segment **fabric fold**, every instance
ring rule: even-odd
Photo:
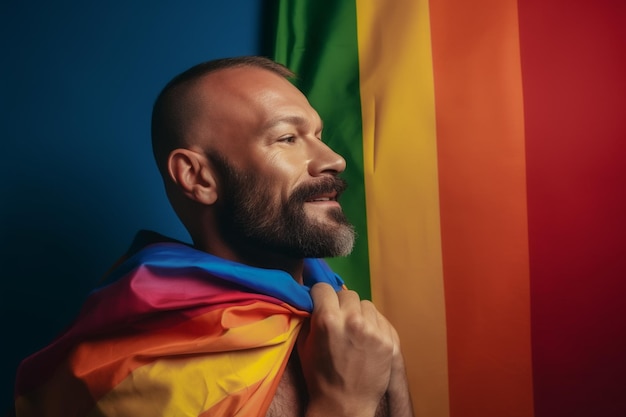
[[[321,259],[305,259],[304,285],[300,285],[285,271],[255,268],[216,257],[179,242],[163,239],[155,244],[153,236],[140,250],[133,246],[99,288],[89,295],[76,321],[49,346],[26,359],[19,367],[16,386],[16,408],[18,416],[190,416],[213,415],[212,410],[227,410],[234,416],[262,416],[267,411],[303,321],[313,308],[308,288],[318,282],[326,282],[339,291],[344,283]]]

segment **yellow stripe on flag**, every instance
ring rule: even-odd
[[[412,1],[380,2],[357,0],[357,24],[363,128],[367,217],[372,293],[373,300],[394,325],[400,334],[405,355],[416,415],[448,416],[448,398],[446,324],[441,250],[433,76],[428,2],[424,0]]]

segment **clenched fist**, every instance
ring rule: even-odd
[[[397,333],[390,323],[377,310],[371,302],[361,300],[356,292],[347,290],[337,292],[329,285],[321,283],[312,287],[311,291],[314,307],[310,321],[304,327],[298,341],[298,351],[309,395],[307,416],[337,417],[342,416],[374,416],[381,400],[390,387],[400,385],[409,396],[406,387],[406,379],[403,374],[399,384],[397,376],[392,374],[404,371]]]

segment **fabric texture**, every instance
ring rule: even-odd
[[[269,407],[301,325],[312,309],[309,287],[318,282],[325,282],[340,290],[344,282],[320,259],[305,259],[305,285],[300,285],[284,271],[255,268],[221,259],[178,242],[156,238],[161,242],[145,244],[145,234],[141,234],[128,253],[109,275],[103,285],[89,295],[76,321],[49,346],[25,360],[18,371],[16,387],[16,416],[222,416],[263,416]]]

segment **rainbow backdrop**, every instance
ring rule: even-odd
[[[298,73],[298,83],[325,120],[324,139],[347,158],[351,189],[342,202],[362,237],[352,257],[331,262],[350,286],[371,297],[401,332],[417,416],[489,417],[626,416],[626,101],[626,3],[622,0],[385,0],[283,0],[275,7],[274,57]]]

